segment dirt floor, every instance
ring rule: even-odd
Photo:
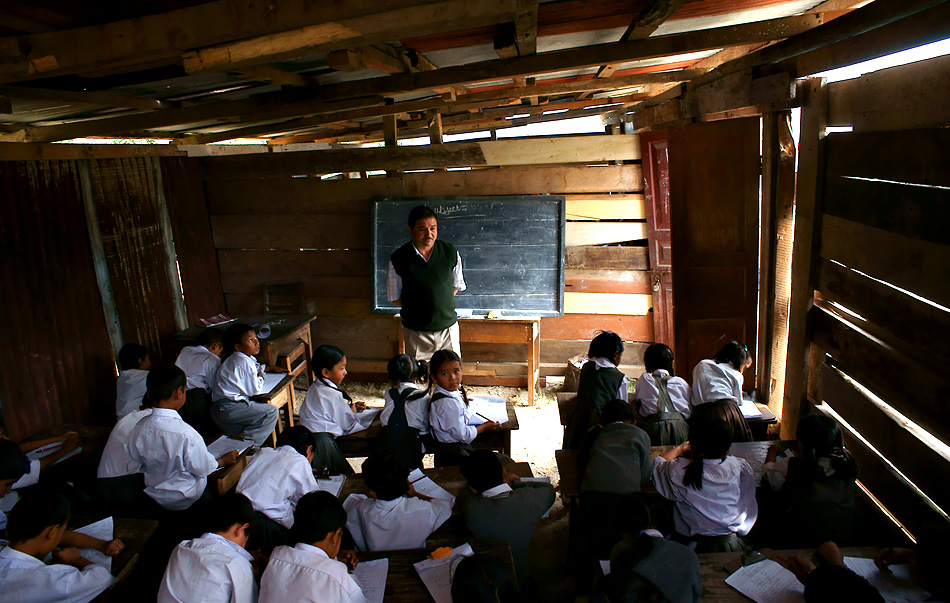
[[[465,386],[469,395],[491,395],[514,399],[520,428],[512,433],[512,459],[519,462],[529,462],[535,477],[549,477],[556,488],[560,480],[553,452],[561,447],[563,432],[557,409],[556,393],[561,391],[562,381],[548,378],[548,387],[537,392],[534,406],[527,406],[527,390],[522,388]],[[566,557],[568,534],[568,513],[559,496],[547,519],[542,519],[536,528],[532,548],[532,573],[539,586],[540,598],[548,603],[573,602],[573,580],[566,566]],[[356,400],[362,400],[369,406],[382,406],[384,393],[389,384],[379,383],[354,382],[344,384],[345,390]],[[306,394],[306,389],[296,389],[295,396],[299,408]],[[348,459],[358,473],[364,458]],[[424,463],[426,467],[432,467],[432,456],[427,454]],[[306,386],[305,382],[294,385]]]

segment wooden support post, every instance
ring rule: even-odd
[[[397,130],[396,115],[384,115],[382,119],[383,127],[383,139],[385,147],[394,147],[398,146],[398,135]],[[385,104],[390,105],[394,104],[394,99],[390,98],[385,98]],[[394,176],[398,172],[394,170],[387,170],[387,176]]]
[[[443,144],[443,138],[442,117],[440,112],[432,110],[427,112],[428,128],[430,140],[430,144]]]
[[[806,103],[802,111],[799,164],[797,177],[795,218],[791,273],[791,290],[789,306],[787,360],[781,429],[781,438],[792,439],[799,419],[807,407],[806,384],[809,377],[806,369],[810,354],[808,319],[814,296],[814,279],[818,271],[812,269],[819,256],[821,220],[821,189],[823,169],[821,151],[827,113],[827,102],[823,79],[812,78],[807,81]]]
[[[179,275],[178,258],[174,240],[171,219],[167,204],[160,162],[158,158],[151,158],[147,160],[151,165],[154,176],[156,195],[159,207],[159,227],[161,232],[166,263],[169,279],[176,324],[179,330],[183,330],[189,327],[182,285]]]

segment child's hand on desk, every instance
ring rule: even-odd
[[[239,456],[239,454],[235,449],[223,455],[217,459],[219,467],[229,466],[235,464]]]
[[[72,434],[63,441],[63,445],[60,452],[66,453],[70,452],[74,450],[80,446],[81,440],[76,432],[71,432]]]
[[[113,539],[115,540],[107,541],[103,540],[98,550],[107,556],[114,556],[121,552],[124,548],[124,543],[118,539]]]
[[[52,553],[54,560],[58,563],[70,565],[82,569],[87,566],[93,564],[82,556],[78,548],[70,547],[61,549],[55,550]]]
[[[265,372],[276,373],[285,373],[283,374],[289,373],[287,369],[283,367],[265,365],[264,368]]]
[[[783,452],[781,447],[774,444],[769,446],[766,457],[765,462],[768,463],[775,462],[779,454]]]
[[[504,482],[510,484],[516,481],[520,481],[520,476],[516,475],[517,474],[510,473],[506,470],[503,469],[503,476]]]
[[[355,570],[358,564],[359,560],[355,552],[351,550],[340,550],[337,556],[337,560],[347,565],[348,569],[351,571]]]
[[[351,407],[353,411],[358,413],[364,411],[366,407],[365,402],[361,401],[354,401]]]
[[[687,441],[660,455],[663,458],[668,461],[670,461],[682,455],[686,452],[690,450],[690,445],[688,441]]]
[[[416,497],[422,500],[431,501],[432,497],[419,493],[415,489],[413,484],[409,481],[407,495],[410,497]]]
[[[493,431],[498,429],[499,425],[497,422],[489,420],[476,427],[477,434],[483,433],[487,431]]]

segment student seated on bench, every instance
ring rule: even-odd
[[[133,411],[121,418],[112,430],[105,446],[98,466],[96,488],[100,501],[106,505],[106,512],[123,517],[138,517],[143,515],[143,502],[147,502],[144,492],[145,487],[142,464],[132,459],[129,447],[132,433],[138,422],[152,414],[151,400],[147,394],[143,399],[141,409]]]
[[[191,425],[203,435],[212,435],[218,430],[211,418],[211,396],[221,364],[221,356],[224,351],[222,331],[213,327],[207,327],[200,333],[195,346],[184,347],[179,354],[175,364],[184,371],[187,377],[186,403],[179,411],[186,423]]]
[[[251,526],[255,520],[255,513],[248,498],[238,493],[229,493],[215,498],[209,503],[204,524],[206,531],[201,537],[181,542],[171,554],[158,594],[157,603],[188,603],[200,601],[204,603],[256,603],[258,596],[258,588],[254,575],[252,555],[245,550]]]
[[[117,393],[116,414],[118,419],[140,408],[142,399],[146,392],[146,379],[152,363],[147,348],[137,343],[127,343],[120,349],[118,357],[120,371],[117,383]]]

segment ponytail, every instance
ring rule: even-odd
[[[696,490],[702,490],[703,468],[703,464],[704,460],[702,455],[695,455],[695,457],[685,468],[683,476],[683,481],[686,486],[691,487]]]
[[[697,490],[702,490],[704,460],[719,460],[727,454],[732,442],[732,433],[726,422],[718,418],[713,418],[706,420],[699,421],[690,426],[690,448],[694,458],[685,469],[683,479],[684,484]]]
[[[429,383],[429,363],[425,360],[418,360],[417,363],[417,373],[415,378],[419,382]]]

